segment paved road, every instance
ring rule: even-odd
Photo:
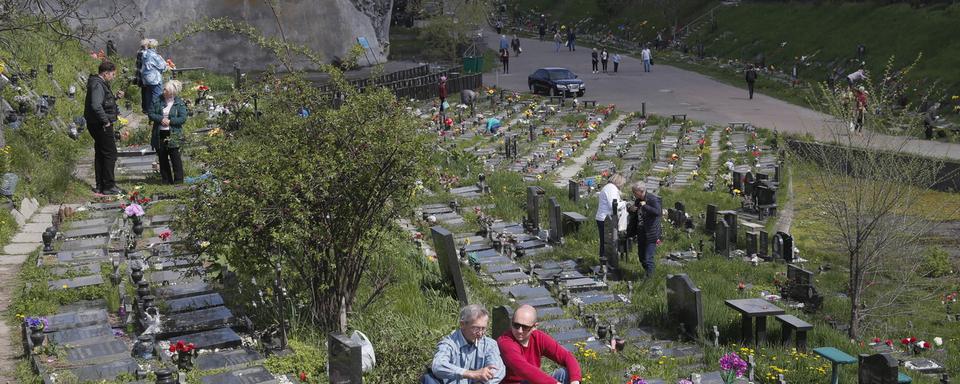
[[[585,81],[587,89],[584,99],[595,99],[601,104],[614,103],[622,110],[639,111],[644,101],[648,112],[661,115],[687,114],[688,118],[715,124],[742,121],[761,127],[776,129],[782,132],[802,134],[807,133],[822,141],[834,141],[834,136],[825,123],[830,117],[815,111],[760,94],[755,93],[753,101],[748,99],[746,89],[728,85],[697,73],[665,65],[654,65],[650,73],[644,73],[641,60],[623,55],[619,73],[612,74],[612,61],[609,65],[610,73],[591,74],[590,47],[580,47],[572,53],[564,47],[556,54],[553,42],[521,38],[523,53],[518,57],[510,56],[510,74],[484,74],[484,84],[519,90],[528,90],[527,76],[537,68],[547,66],[559,66],[571,69]],[[854,138],[862,145],[891,149],[903,147],[907,152],[929,156],[960,159],[960,145],[884,135],[875,135],[868,138],[869,143],[863,143],[864,139]],[[485,35],[488,46],[497,50],[500,38],[491,32]]]

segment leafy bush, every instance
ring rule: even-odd
[[[934,246],[929,248],[928,248],[923,260],[922,269],[923,274],[928,277],[942,277],[953,273],[954,268],[949,259],[949,254],[942,248],[938,246]]]

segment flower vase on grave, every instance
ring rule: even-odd
[[[193,352],[177,352],[177,365],[178,369],[183,371],[187,371],[193,368]]]
[[[133,224],[132,230],[138,237],[142,235],[144,228],[142,220],[139,216],[132,216]]]
[[[138,284],[143,279],[144,275],[143,269],[138,266],[131,266],[132,271],[131,274],[131,279],[134,284]]]
[[[34,348],[40,347],[44,343],[45,339],[45,335],[42,328],[36,327],[31,327],[29,336]]]
[[[613,345],[616,352],[622,352],[625,348],[625,339],[618,337],[617,337],[613,339]]]
[[[597,334],[599,339],[605,339],[607,335],[608,331],[608,327],[605,325],[599,325],[597,329]]]
[[[176,384],[177,380],[174,376],[174,372],[169,369],[165,368],[159,370],[155,372],[156,378],[156,384]]]
[[[146,334],[138,336],[137,341],[133,346],[132,351],[132,356],[136,358],[145,359],[153,359],[154,351],[154,346],[153,341],[151,336]]]

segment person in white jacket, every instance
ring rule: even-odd
[[[644,72],[651,72],[652,58],[652,54],[650,48],[645,46],[641,52],[642,60],[644,68]]]
[[[604,242],[602,241],[604,230],[604,221],[608,215],[614,215],[613,206],[614,201],[619,202],[623,202],[620,189],[625,184],[626,180],[621,174],[615,174],[609,177],[608,182],[599,192],[598,197],[598,207],[595,217],[601,240],[599,254],[602,258],[605,251]]]

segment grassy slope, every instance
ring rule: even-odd
[[[881,6],[868,4],[814,5],[790,3],[778,4],[745,4],[738,7],[723,8],[718,14],[718,31],[710,32],[704,27],[702,36],[694,36],[691,41],[703,38],[708,55],[744,60],[751,59],[761,52],[765,53],[768,65],[785,68],[791,67],[796,57],[821,51],[813,59],[815,63],[801,72],[801,77],[807,80],[824,80],[827,71],[817,63],[828,63],[837,58],[853,58],[858,44],[863,43],[867,49],[866,61],[868,69],[879,76],[889,57],[895,57],[896,68],[907,65],[922,52],[923,56],[913,74],[914,79],[939,79],[941,87],[951,94],[960,93],[960,77],[955,70],[960,64],[960,42],[954,38],[960,31],[960,5],[913,9],[904,4]]]

